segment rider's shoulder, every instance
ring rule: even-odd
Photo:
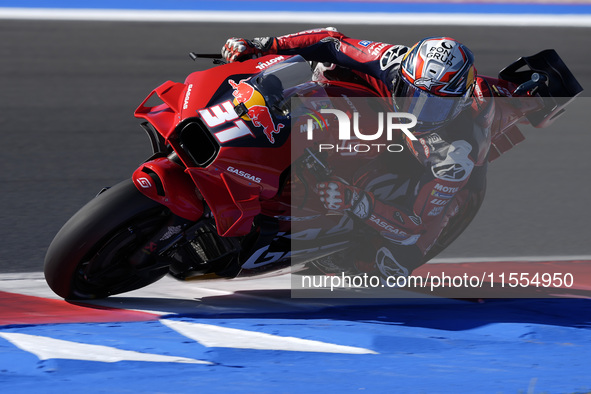
[[[471,105],[472,113],[474,121],[484,127],[490,126],[490,124],[494,115],[494,94],[488,81],[484,78],[477,76],[475,79],[475,84],[473,94],[472,93],[473,99]]]

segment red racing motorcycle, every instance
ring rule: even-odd
[[[57,295],[71,299],[101,298],[141,288],[169,274],[178,279],[248,276],[283,269],[293,264],[303,264],[350,248],[352,230],[340,217],[328,214],[325,207],[311,197],[311,182],[331,176],[331,162],[339,153],[320,153],[312,145],[336,146],[334,133],[323,132],[320,140],[309,141],[303,137],[315,127],[331,126],[318,114],[318,108],[310,108],[297,99],[312,98],[334,108],[346,104],[330,103],[334,97],[373,97],[375,93],[362,85],[315,78],[310,64],[299,56],[272,56],[222,65],[190,74],[183,83],[169,81],[154,89],[135,112],[152,143],[153,155],[136,170],[131,178],[102,191],[74,215],[58,232],[47,251],[44,268],[46,281]],[[543,128],[553,121],[582,89],[555,51],[547,50],[535,55],[521,58],[500,72],[499,78],[484,77],[496,97],[513,99],[496,102],[489,162],[524,139],[516,124],[527,123]],[[374,158],[372,154],[356,155],[340,167],[353,169]],[[453,241],[454,235],[441,240],[425,259],[430,259]],[[372,111],[391,111],[391,104],[378,98],[381,107]],[[313,126],[301,120],[304,114],[317,120]]]

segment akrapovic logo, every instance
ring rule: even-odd
[[[328,109],[324,108],[319,110],[320,114],[330,114],[335,115],[338,122],[338,138],[341,144],[336,144],[322,143],[318,145],[319,151],[331,151],[354,153],[362,153],[373,151],[401,152],[404,148],[402,144],[395,143],[391,143],[395,137],[395,132],[401,131],[409,140],[418,140],[412,133],[411,129],[417,124],[417,119],[415,115],[409,113],[395,112],[381,112],[377,113],[378,119],[378,126],[376,131],[361,131],[359,123],[359,113],[354,112],[352,119],[343,111],[335,109]],[[314,123],[317,119],[307,119],[307,140],[314,140],[314,132],[320,128],[315,126]],[[378,140],[384,141],[384,132],[386,142],[377,143]]]

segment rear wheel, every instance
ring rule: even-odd
[[[62,228],[50,245],[46,255],[44,268],[46,281],[55,293],[62,297],[72,299],[85,299],[100,298],[141,288],[162,278],[168,271],[168,265],[159,263],[156,259],[147,259],[148,263],[136,264],[132,262],[131,256],[149,240],[168,221],[170,214],[168,209],[143,195],[135,187],[132,181],[125,181],[102,193],[79,210]]]

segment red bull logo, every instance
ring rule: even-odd
[[[252,98],[255,91],[254,87],[246,82],[248,79],[241,80],[237,83],[233,80],[229,79],[228,82],[234,90],[232,94],[236,99],[240,103],[246,103]]]
[[[273,134],[278,134],[285,124],[280,123],[276,126],[268,108],[269,107],[257,105],[252,105],[248,111],[248,115],[251,119],[252,123],[257,127],[263,127],[263,131],[265,135],[271,143],[275,143],[275,140]]]
[[[228,82],[234,90],[232,93],[238,103],[244,103],[248,109],[247,114],[248,118],[242,117],[246,120],[250,120],[255,127],[262,127],[265,135],[271,143],[276,143],[273,134],[278,134],[285,125],[281,123],[276,125],[262,95],[250,84],[246,82],[248,79],[241,80],[237,83],[233,80],[229,79]]]

